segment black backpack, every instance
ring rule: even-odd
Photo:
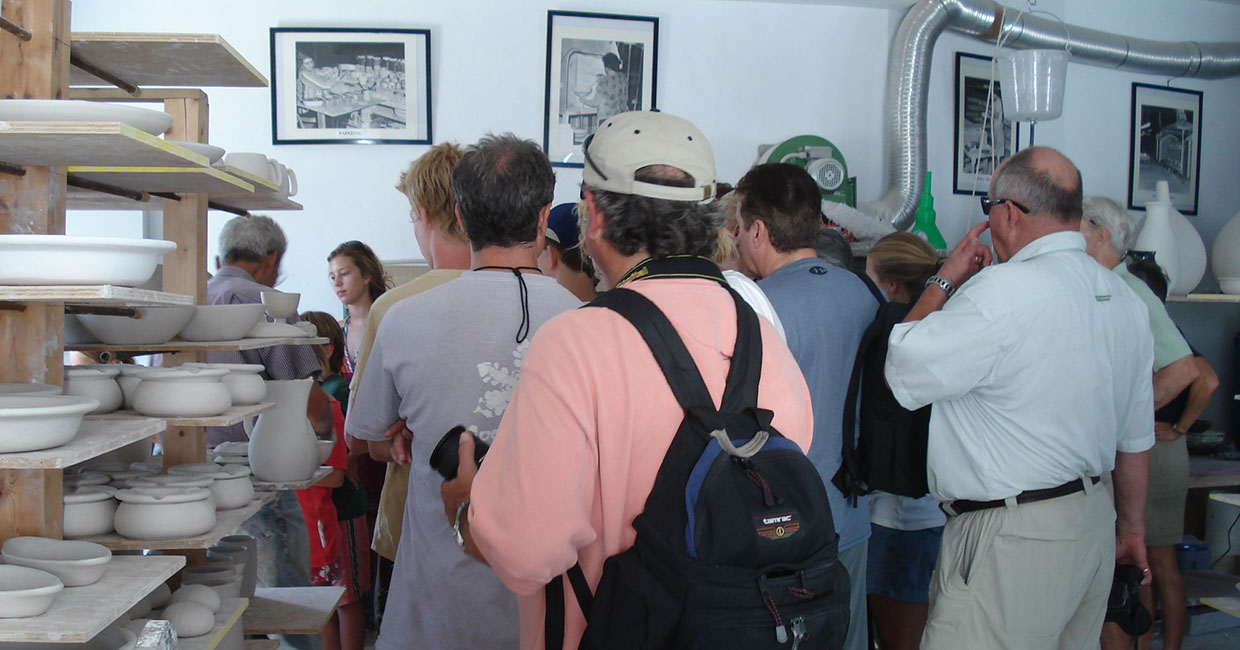
[[[567,574],[588,624],[580,648],[600,649],[641,648],[841,649],[849,621],[849,575],[837,559],[837,538],[823,481],[804,453],[770,426],[773,413],[756,407],[763,349],[756,314],[734,291],[738,314],[738,335],[721,407],[717,409],[688,351],[664,314],[640,293],[615,288],[590,304],[615,310],[631,322],[645,339],[686,414],[665,456],[644,509],[633,524],[638,536],[631,549],[607,559],[597,592],[592,596],[577,564]],[[560,650],[563,643],[564,590],[559,576],[547,586],[546,648]]]
[[[888,302],[867,275],[857,273],[881,304],[874,319],[862,336],[854,364],[844,405],[843,426],[843,461],[832,481],[845,497],[852,499],[876,490],[898,495],[917,498],[928,493],[926,463],[930,406],[910,412],[899,404],[886,383],[884,371],[890,333],[895,325],[903,321],[912,307],[908,304]],[[857,438],[849,434],[857,429],[858,417],[860,423]]]

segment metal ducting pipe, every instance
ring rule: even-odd
[[[1181,77],[1224,78],[1240,75],[1240,42],[1163,42],[1129,37],[1061,23],[1042,15],[1025,13],[987,0],[923,0],[910,8],[895,34],[890,57],[886,93],[890,167],[888,189],[871,210],[900,230],[907,229],[912,222],[926,168],[926,98],[933,47],[944,30],[949,28],[992,43],[1002,38],[1005,46],[1020,49],[1068,49],[1073,62],[1145,73]]]

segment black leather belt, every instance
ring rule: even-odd
[[[1017,504],[1021,504],[1047,500],[1072,494],[1085,490],[1085,485],[1083,479],[1075,479],[1059,486],[1022,492],[1015,497]],[[998,499],[987,501],[955,500],[944,505],[942,509],[950,516],[987,509],[1006,506],[1006,499]],[[1089,478],[1092,484],[1098,484],[1101,478],[1096,476]]]

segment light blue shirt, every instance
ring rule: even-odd
[[[849,504],[831,481],[842,463],[842,427],[843,409],[851,372],[862,335],[874,318],[878,303],[863,281],[851,272],[813,258],[794,262],[779,269],[758,283],[773,305],[784,327],[787,343],[804,376],[811,395],[814,423],[814,439],[807,455],[820,473],[826,486],[836,530],[840,536],[839,549],[844,550],[866,541],[870,533],[870,515],[867,497],[860,497],[856,505]]]

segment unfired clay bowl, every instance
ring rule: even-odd
[[[50,606],[55,597],[64,587],[63,583],[54,575],[45,571],[24,567],[5,565],[0,565],[0,618],[12,618],[37,616],[45,612]]]
[[[98,581],[106,570],[112,555],[110,550],[98,544],[79,541],[70,541],[40,537],[23,536],[7,539],[0,550],[0,555],[7,564],[43,570],[56,576],[65,586],[72,587],[89,585]]]
[[[242,339],[265,315],[265,307],[261,304],[230,304],[228,305],[197,305],[193,316],[180,333],[181,338],[190,341],[229,341]]]
[[[126,345],[140,345],[165,343],[175,336],[189,321],[195,310],[193,306],[171,306],[169,307],[139,307],[141,318],[93,314],[77,314],[78,321],[96,338],[105,344]]]
[[[159,417],[206,417],[220,415],[233,405],[228,390],[220,380],[229,371],[221,369],[174,368],[170,369],[152,369],[141,374],[142,380],[136,388],[133,403],[134,409],[144,415]]]
[[[121,502],[114,519],[116,531],[123,536],[138,539],[168,539],[193,536],[208,532],[215,524],[215,507],[207,488],[131,488],[118,491],[116,495]]]
[[[261,292],[261,299],[268,315],[277,322],[284,321],[296,315],[300,297],[300,293],[287,293],[273,290]]]
[[[46,449],[60,446],[69,442],[77,435],[84,416],[98,407],[99,401],[92,399],[67,395],[10,395],[0,397],[0,453],[13,453]]]

